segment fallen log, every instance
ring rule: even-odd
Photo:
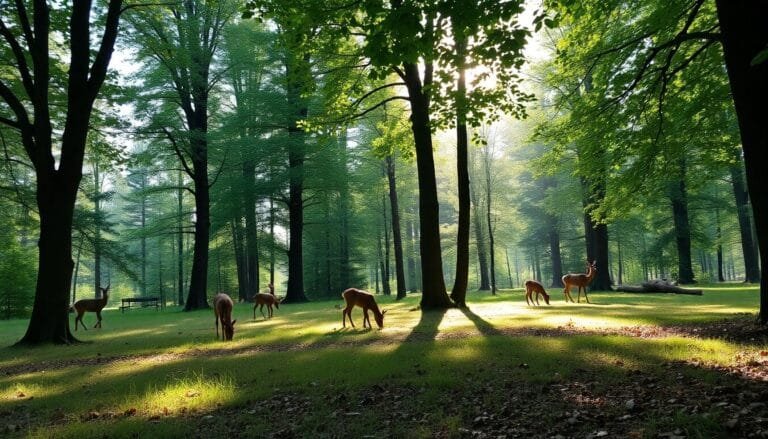
[[[617,291],[635,293],[668,293],[677,294],[702,295],[703,291],[699,289],[690,289],[682,288],[662,280],[652,280],[650,281],[644,282],[639,286],[618,285],[615,289]]]

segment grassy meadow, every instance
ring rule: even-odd
[[[103,328],[76,332],[83,344],[29,349],[11,347],[25,332],[27,320],[0,321],[0,417],[0,435],[26,437],[555,437],[654,437],[668,433],[688,437],[731,437],[762,426],[730,415],[746,407],[754,417],[766,410],[755,403],[768,394],[768,383],[758,377],[768,366],[766,339],[735,341],[697,334],[698,329],[723,319],[757,312],[758,288],[740,285],[705,287],[703,296],[603,292],[590,293],[591,304],[564,304],[561,293],[552,294],[552,306],[527,307],[521,290],[503,290],[496,296],[475,292],[468,296],[469,310],[421,313],[416,294],[399,303],[388,297],[377,297],[381,307],[387,310],[384,330],[363,330],[361,309],[352,311],[357,328],[341,329],[341,300],[282,306],[269,321],[247,304],[235,305],[236,331],[232,343],[216,340],[213,311],[183,312],[176,308],[103,311]],[[83,319],[90,328],[96,322],[95,314],[87,313]],[[744,366],[757,373],[739,375]]]

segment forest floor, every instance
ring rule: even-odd
[[[413,309],[419,298],[389,304],[385,330],[341,329],[332,301],[283,307],[272,320],[252,319],[250,304],[237,305],[236,313],[241,326],[231,344],[213,340],[209,312],[189,313],[138,311],[132,314],[105,313],[105,330],[87,332],[88,343],[72,347],[0,350],[0,435],[43,437],[499,437],[586,438],[609,437],[768,437],[768,328],[755,324],[755,289],[707,290],[702,299],[668,296],[640,297],[607,292],[590,296],[598,303],[527,308],[519,292],[508,292],[495,297],[473,293],[469,309],[425,314]],[[0,332],[12,343],[13,332],[23,332],[23,322],[0,323]]]

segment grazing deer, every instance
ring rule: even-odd
[[[218,340],[219,334],[219,320],[221,320],[222,330],[222,339],[228,341],[232,340],[234,333],[234,327],[236,320],[231,320],[231,316],[233,307],[233,301],[226,293],[219,293],[214,297],[213,302],[214,310],[216,318],[216,334]]]
[[[587,262],[587,273],[567,274],[562,277],[562,281],[564,285],[564,290],[563,290],[566,303],[569,299],[572,303],[574,302],[570,293],[570,288],[573,286],[578,286],[578,291],[577,299],[580,304],[580,297],[581,291],[583,288],[586,301],[590,303],[588,299],[586,287],[591,283],[597,270],[596,267],[596,260],[591,263]]]
[[[75,329],[77,332],[78,320],[85,330],[88,330],[82,319],[85,312],[95,312],[97,316],[97,322],[94,327],[102,328],[101,322],[102,322],[101,312],[108,300],[110,284],[105,288],[98,287],[101,291],[102,297],[98,299],[82,299],[75,302],[72,307],[77,313],[75,321]]]
[[[351,314],[352,309],[356,306],[363,308],[364,316],[363,328],[367,327],[372,328],[369,317],[368,311],[372,310],[379,329],[383,329],[383,321],[384,315],[387,311],[380,311],[373,295],[365,291],[353,288],[349,288],[342,293],[346,306],[343,311],[343,327],[345,327],[347,315],[353,328],[355,328],[354,322],[352,321]]]
[[[254,297],[255,304],[253,310],[253,317],[255,321],[256,315],[255,313],[258,306],[260,310],[265,319],[273,317],[273,306],[279,310],[279,305],[283,298],[278,299],[277,297],[272,294],[266,293],[257,293]],[[266,305],[268,309],[268,317],[263,314],[263,307]]]
[[[547,305],[551,304],[549,303],[550,296],[546,292],[542,284],[534,280],[527,280],[525,283],[526,301],[528,305],[534,305],[534,299],[533,295],[535,292],[535,306],[539,306],[539,295],[542,295]]]

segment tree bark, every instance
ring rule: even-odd
[[[760,283],[760,274],[759,259],[757,249],[753,240],[752,228],[752,221],[750,216],[749,195],[745,186],[744,177],[744,172],[741,162],[741,158],[737,157],[739,163],[730,167],[730,171],[738,221],[745,269],[745,282],[752,283]]]
[[[691,236],[688,210],[687,191],[685,183],[686,167],[684,160],[682,158],[679,163],[680,173],[679,180],[671,183],[669,196],[671,201],[675,231],[678,256],[678,282],[681,284],[691,284],[695,282],[693,273],[691,255]]]
[[[421,278],[423,287],[422,298],[420,303],[422,310],[451,308],[453,305],[446,291],[443,273],[441,247],[439,231],[439,209],[429,115],[429,105],[427,96],[422,87],[418,65],[407,62],[404,66],[404,80],[408,89],[411,112],[411,124],[415,144],[419,190],[420,246],[421,268]]]
[[[258,243],[257,221],[255,211],[256,201],[253,190],[256,182],[255,167],[255,163],[251,160],[246,160],[243,165],[243,177],[246,185],[242,202],[245,219],[245,258],[247,278],[246,278],[245,299],[250,302],[259,290],[260,283],[259,268]]]
[[[681,288],[662,280],[652,280],[654,281],[643,282],[640,287],[623,285],[617,286],[616,290],[618,291],[634,293],[672,293],[677,294],[700,295],[704,293],[699,289],[691,289]]]
[[[457,164],[458,208],[458,225],[456,249],[456,270],[454,284],[450,297],[457,306],[466,308],[466,297],[468,282],[469,260],[470,210],[468,144],[468,135],[466,121],[466,85],[464,68],[466,47],[466,38],[456,36],[456,51],[458,62],[457,68],[458,72],[456,106]]]
[[[184,273],[183,275],[184,261],[183,257],[184,253],[184,242],[183,217],[183,173],[179,169],[177,177],[178,182],[177,197],[177,272],[177,283],[178,305],[183,307],[184,303]]]
[[[765,107],[768,100],[768,64],[765,60],[752,66],[757,55],[768,47],[768,28],[765,24],[765,18],[768,14],[768,0],[716,0],[717,9],[726,66],[739,125],[745,160],[747,184],[752,205],[757,234],[760,257],[763,262],[761,269],[760,312],[759,319],[762,324],[768,324],[768,280],[765,261],[768,261],[768,187],[762,180],[764,172],[764,166],[768,161],[768,126],[765,122]]]

